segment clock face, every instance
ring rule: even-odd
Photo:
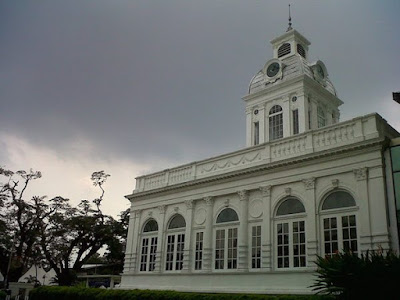
[[[268,77],[272,77],[276,75],[278,72],[280,68],[280,67],[279,63],[275,62],[273,63],[272,63],[268,66],[267,71],[267,75]]]
[[[317,65],[317,71],[320,77],[323,78],[324,78],[324,72],[323,68],[319,65]]]

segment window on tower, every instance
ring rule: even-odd
[[[318,106],[317,111],[318,128],[320,128],[326,126],[326,120],[325,113],[322,107],[320,106]]]
[[[302,57],[306,58],[305,50],[304,49],[302,45],[301,44],[297,44],[297,51]]]
[[[292,111],[293,117],[293,134],[298,134],[299,132],[299,124],[298,109],[296,109]]]
[[[257,121],[258,122],[254,122],[254,145],[258,145],[259,143],[259,122]]]
[[[278,52],[278,58],[279,58],[288,54],[291,52],[291,45],[289,43],[285,43],[279,47]]]
[[[283,111],[281,106],[277,105],[276,105],[271,108],[271,109],[269,113],[269,140],[273,140],[278,139],[283,137]]]

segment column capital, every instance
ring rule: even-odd
[[[212,206],[213,204],[214,198],[210,196],[208,196],[204,198],[204,202],[205,201],[207,206]]]
[[[187,209],[190,210],[194,207],[193,206],[194,201],[192,200],[186,200],[185,202],[184,200]]]
[[[158,207],[160,215],[161,214],[165,214],[166,210],[166,205],[161,205],[159,206]]]
[[[314,189],[315,187],[315,178],[313,177],[305,179],[302,180],[305,185],[306,189],[307,190]]]
[[[133,213],[135,218],[137,218],[141,215],[142,209],[138,209],[131,212]]]
[[[249,194],[250,193],[246,190],[242,190],[237,192],[239,196],[239,200],[241,201],[248,200]]]
[[[263,197],[270,197],[272,186],[270,185],[266,186],[262,186],[259,188]]]
[[[357,181],[366,180],[367,178],[368,173],[368,169],[367,167],[363,167],[361,168],[353,169],[353,172],[355,176]]]

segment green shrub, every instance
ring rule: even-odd
[[[332,299],[331,297],[310,295],[311,296],[280,295],[278,296],[268,295],[255,295],[233,294],[217,294],[195,293],[189,293],[170,291],[136,290],[110,290],[90,288],[74,287],[61,287],[40,287],[35,289],[30,292],[30,300],[106,300],[311,300]]]
[[[6,293],[5,292],[0,290],[0,300],[4,300],[6,297]]]
[[[397,290],[397,285],[400,279],[400,257],[389,250],[385,255],[380,251],[373,252],[368,252],[360,257],[350,252],[340,253],[334,255],[330,257],[318,257],[316,264],[318,267],[318,277],[312,289],[319,294],[335,295],[340,299],[400,299]]]

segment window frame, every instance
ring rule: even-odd
[[[193,271],[197,272],[198,271],[202,271],[204,266],[204,234],[205,234],[204,230],[200,230],[198,231],[194,231],[194,244],[193,242],[194,247],[193,264]],[[200,236],[201,234],[201,239],[198,239],[198,235]],[[198,269],[197,266],[200,265]]]
[[[164,244],[165,253],[163,263],[164,268],[164,272],[168,273],[179,272],[183,271],[183,267],[185,253],[184,252],[186,240],[186,226],[187,226],[185,218],[180,214],[175,214],[170,217],[165,235],[165,246]],[[185,227],[173,228],[169,228],[171,223],[174,218],[178,216],[178,215],[184,219],[185,223]],[[169,238],[173,238],[172,247],[173,245],[172,254],[172,261],[169,260],[170,251],[168,251],[170,243]],[[168,269],[168,265],[170,262],[172,265],[172,269]],[[179,241],[180,237],[183,237],[183,241]],[[177,268],[179,262],[181,264],[180,268]],[[183,247],[178,251],[178,246]],[[177,257],[179,253],[180,257]]]
[[[140,242],[138,271],[142,273],[155,271],[157,260],[157,256],[158,242],[158,235],[159,231],[158,222],[153,218],[147,220],[143,225],[142,230],[140,236]],[[151,221],[155,221],[157,224],[157,231],[152,231],[144,232],[145,226]],[[145,265],[145,269],[142,270],[143,263],[142,261],[144,253],[143,254],[144,246],[144,240],[147,240],[147,245],[145,257],[146,257]],[[155,251],[151,252],[153,246]],[[153,257],[154,261],[150,262]],[[153,242],[155,238],[155,244]]]
[[[272,141],[280,139],[284,137],[284,117],[283,110],[281,105],[276,104],[271,107],[268,114],[269,140]],[[276,112],[271,112],[276,106],[280,107],[280,110]]]
[[[298,197],[294,196],[288,196],[280,200],[275,208],[273,221],[273,250],[274,248],[273,261],[274,269],[279,272],[284,272],[290,270],[300,270],[309,268],[308,264],[307,237],[307,232],[306,228],[307,224],[307,211],[305,206],[303,202]],[[305,259],[305,266],[301,266],[295,267],[294,264],[295,257],[294,252],[294,237],[293,224],[296,222],[304,222],[304,246],[305,251],[304,255]],[[278,267],[278,246],[279,248],[278,241],[279,241],[278,234],[278,224],[288,224],[288,234],[289,238],[288,240],[289,254],[288,252],[289,260],[289,267]],[[304,208],[304,212],[292,213],[287,214],[283,215],[277,215],[279,209],[282,204],[289,199],[294,199],[298,201],[302,204]]]
[[[261,221],[256,223],[253,223],[249,224],[249,243],[248,241],[249,249],[249,269],[253,271],[258,271],[262,269],[262,238],[263,230]],[[253,235],[253,228],[260,228],[260,235],[256,234],[257,235]],[[259,262],[259,267],[253,267],[253,262],[258,260]],[[254,248],[256,252],[259,250],[259,258],[257,254],[253,256],[253,250]],[[255,245],[254,243],[254,239],[257,239]]]

